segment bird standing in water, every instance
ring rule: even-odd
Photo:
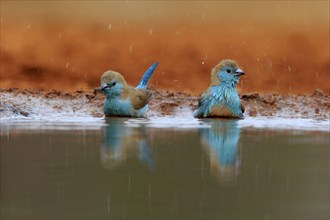
[[[212,69],[211,76],[211,83],[209,88],[203,93],[199,102],[198,108],[194,111],[194,117],[200,118],[213,117],[244,118],[243,114],[245,109],[243,105],[241,104],[239,96],[236,89],[236,86],[239,81],[240,76],[244,75],[244,72],[240,69],[235,61],[231,60],[223,60]]]
[[[146,89],[148,83],[154,71],[158,65],[158,62],[150,66],[148,70],[144,74],[140,82],[137,87],[133,87],[127,84],[124,78],[120,73],[110,70],[105,72],[101,77],[101,90],[105,93],[106,99],[104,105],[104,113],[106,117],[112,116],[135,117],[143,117],[146,112],[148,108],[148,103],[150,100],[152,95],[150,91]]]

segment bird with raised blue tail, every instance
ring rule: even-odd
[[[150,66],[147,71],[143,75],[141,80],[137,87],[135,87],[128,85],[123,76],[119,73],[111,70],[104,72],[101,78],[101,86],[100,90],[103,91],[106,97],[104,105],[104,113],[106,117],[116,116],[123,117],[143,117],[147,111],[148,107],[148,104],[151,99],[152,95],[150,91],[146,89],[148,83],[155,70],[158,65],[158,62]]]
[[[215,117],[234,118],[244,118],[243,114],[245,110],[244,106],[241,104],[239,96],[236,89],[236,85],[237,85],[241,76],[245,74],[239,67],[237,63],[233,60],[226,59],[228,60],[223,60],[212,69],[211,76],[211,82],[210,86],[202,95],[199,101],[198,108],[194,112],[194,117],[199,118]]]

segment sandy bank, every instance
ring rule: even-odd
[[[0,119],[4,120],[15,118],[32,118],[57,114],[82,116],[87,115],[97,117],[103,117],[103,110],[104,94],[93,91],[85,91],[65,92],[53,90],[50,91],[9,88],[11,89],[0,89]],[[241,99],[246,108],[245,115],[253,117],[265,116],[267,117],[274,116],[288,118],[329,119],[330,107],[330,103],[329,94],[325,94],[320,90],[315,90],[311,95],[296,95],[292,94],[282,95],[273,93],[263,94],[256,93],[242,94]],[[191,114],[196,107],[198,102],[198,97],[181,92],[163,91],[158,91],[153,89],[153,98],[149,105],[149,111],[146,117],[176,116],[184,114]]]

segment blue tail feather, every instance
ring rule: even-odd
[[[144,89],[146,88],[148,83],[154,72],[159,63],[160,62],[155,62],[157,63],[152,64],[144,74],[142,77],[142,78],[140,82],[137,87],[138,88],[144,88]]]

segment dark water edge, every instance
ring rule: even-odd
[[[1,128],[1,219],[329,219],[329,132],[240,128],[235,120],[208,120],[203,122],[210,126],[183,129],[173,128],[152,128],[142,125],[129,125],[123,120],[112,119],[103,126],[93,129],[39,129]]]

